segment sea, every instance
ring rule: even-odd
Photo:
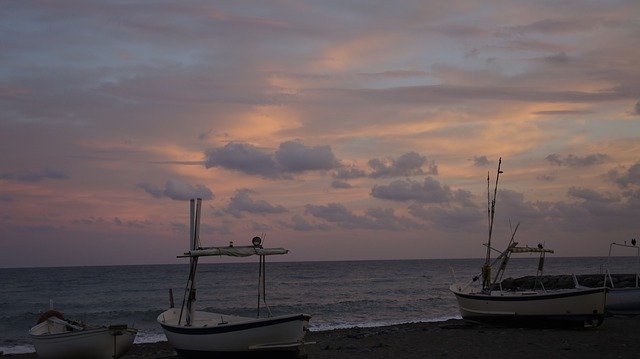
[[[310,330],[315,331],[354,327],[370,327],[415,322],[429,322],[460,318],[455,298],[448,288],[453,281],[466,282],[478,274],[484,259],[426,259],[412,260],[328,261],[300,262],[268,262],[266,266],[266,301],[273,315],[304,313],[311,315]],[[126,324],[139,329],[135,343],[155,342],[167,340],[155,318],[170,306],[169,289],[173,291],[175,307],[182,305],[188,272],[188,264],[150,265],[32,268],[0,268],[0,352],[7,354],[35,352],[28,333],[41,313],[53,307],[68,318],[94,324]],[[198,268],[196,309],[252,317],[257,316],[259,263],[201,263]],[[546,257],[545,274],[600,274],[607,262],[607,257]],[[538,258],[511,258],[505,278],[536,274]],[[638,257],[617,257],[615,272],[637,273]],[[262,303],[261,316],[266,314]]]

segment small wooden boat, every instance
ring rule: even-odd
[[[65,319],[59,311],[49,310],[42,315],[35,326],[31,328],[30,333],[38,357],[45,358],[85,358],[108,359],[118,358],[124,355],[131,347],[138,330],[124,325],[96,326]]]
[[[492,282],[488,287],[484,289],[458,283],[451,285],[450,289],[457,299],[461,316],[466,320],[521,326],[525,325],[548,326],[564,325],[579,326],[597,326],[601,324],[604,318],[607,295],[607,289],[603,287],[597,288],[580,287],[569,289],[546,289],[542,286],[525,290],[506,290],[501,287],[499,282]],[[512,249],[529,248],[527,247],[515,247],[515,241],[508,251]]]
[[[597,326],[601,324],[604,318],[607,288],[603,287],[595,288],[578,287],[570,289],[546,290],[539,280],[540,288],[531,288],[524,290],[503,290],[501,283],[502,278],[511,254],[516,253],[540,253],[537,278],[542,275],[544,261],[546,253],[553,253],[553,250],[545,248],[540,244],[536,247],[520,246],[514,240],[518,227],[516,226],[506,250],[500,253],[495,260],[491,261],[491,239],[495,209],[495,201],[499,176],[502,172],[500,168],[501,160],[499,162],[493,198],[488,207],[489,221],[489,238],[487,244],[487,253],[485,263],[480,274],[476,276],[468,283],[454,283],[450,287],[458,302],[460,313],[463,318],[469,320],[514,325],[583,325]],[[494,278],[491,274],[492,269],[500,261],[500,265]],[[480,278],[482,278],[482,286],[473,285]],[[489,177],[487,177],[487,186],[489,189]]]
[[[180,355],[240,355],[244,357],[251,354],[259,354],[266,351],[295,356],[299,354],[305,343],[304,338],[308,330],[310,315],[299,314],[272,316],[265,299],[265,256],[287,254],[288,250],[281,248],[263,248],[261,237],[254,237],[250,246],[201,247],[199,241],[199,223],[201,199],[197,199],[197,207],[191,199],[191,249],[180,257],[190,257],[190,270],[182,306],[178,308],[172,307],[158,315],[157,320],[162,327],[169,343]],[[198,258],[204,256],[224,256],[238,257],[257,255],[260,259],[258,310],[256,318],[243,317],[194,310]],[[261,299],[268,312],[268,317],[260,317],[260,303]]]

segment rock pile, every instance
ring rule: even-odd
[[[508,278],[503,280],[501,284],[502,290],[513,291],[542,289],[543,288],[548,290],[555,289],[568,289],[575,288],[575,279],[580,286],[591,287],[600,287],[605,286],[605,274],[584,274],[582,275],[576,275],[574,280],[574,275],[547,275],[538,277],[536,276],[528,276],[517,278]],[[637,287],[636,274],[612,274],[611,277],[615,288]],[[495,284],[493,289],[500,290],[500,285]],[[606,286],[611,287],[609,280],[607,280]]]

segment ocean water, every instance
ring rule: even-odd
[[[465,283],[479,272],[483,259],[444,259],[436,260],[347,261],[333,262],[267,262],[267,301],[273,315],[303,312],[312,315],[310,325],[312,331],[359,326],[363,327],[427,321],[437,321],[460,317],[455,299],[448,289],[454,278]],[[173,289],[176,307],[181,305],[188,272],[188,264],[163,265],[33,268],[0,269],[0,352],[8,353],[34,352],[27,332],[36,322],[38,316],[52,305],[66,317],[96,324],[127,324],[140,329],[135,343],[167,340],[155,318],[169,306],[169,288]],[[197,309],[244,316],[255,316],[257,304],[258,261],[251,263],[200,263],[198,271]],[[607,258],[563,258],[547,257],[545,264],[545,274],[586,274],[599,273]],[[512,258],[505,278],[536,274],[537,258]],[[638,263],[636,257],[618,257],[612,269],[620,273],[636,273]]]

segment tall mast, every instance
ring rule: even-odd
[[[186,326],[190,326],[194,319],[194,308],[193,303],[196,299],[196,282],[195,278],[197,269],[198,257],[190,257],[190,272],[185,293],[186,299]],[[200,247],[199,234],[201,207],[202,200],[199,197],[195,202],[193,198],[190,202],[190,250],[195,250]],[[181,312],[180,318],[182,315],[182,310]]]
[[[487,223],[489,231],[489,243],[487,243],[487,251],[486,256],[485,265],[488,265],[490,262],[490,252],[491,224],[491,210],[490,189],[490,174],[488,170],[487,175],[487,217],[488,221]]]
[[[492,232],[494,220],[495,212],[495,207],[497,194],[497,190],[499,179],[500,174],[504,172],[501,171],[501,156],[499,160],[495,184],[493,198],[490,202],[489,217],[489,230],[487,246],[487,252],[486,257],[485,264],[483,268],[483,289],[489,289],[491,282],[491,261],[490,256],[491,246]],[[487,177],[488,185],[489,189],[489,177]]]

